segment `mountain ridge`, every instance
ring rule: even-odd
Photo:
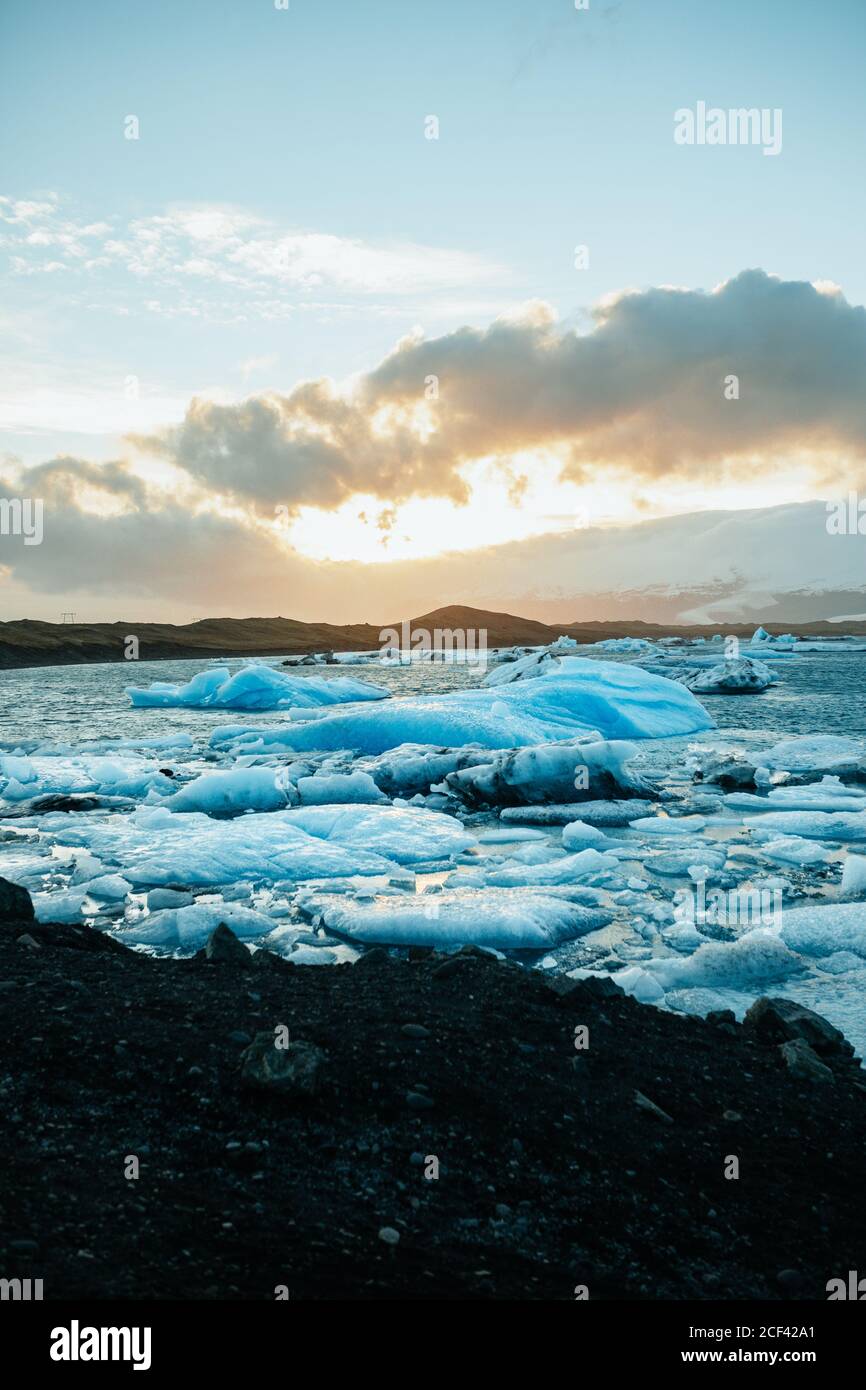
[[[718,631],[743,638],[751,636],[755,622],[726,624],[663,624],[621,619],[545,624],[533,618],[453,603],[415,617],[376,626],[368,623],[339,625],[280,617],[208,618],[185,624],[151,623],[53,623],[30,619],[0,622],[0,671],[54,665],[103,663],[123,660],[126,640],[133,635],[139,640],[139,660],[201,659],[206,660],[261,656],[286,656],[325,651],[377,650],[387,640],[380,635],[394,629],[401,635],[440,630],[484,632],[487,647],[544,644],[564,634],[584,643],[625,636],[709,636]],[[866,635],[866,620],[846,622],[817,621],[798,625],[798,632],[808,635]],[[787,630],[787,624],[766,622],[764,626],[775,636]]]

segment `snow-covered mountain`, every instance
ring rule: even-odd
[[[861,616],[866,612],[866,535],[829,533],[827,504],[821,501],[750,510],[687,514],[619,528],[590,528],[432,560],[368,567],[369,592],[377,592],[385,576],[416,610],[433,598],[437,604],[461,602],[480,607],[517,612],[545,621],[625,619],[661,622],[714,623],[759,620],[788,623]]]

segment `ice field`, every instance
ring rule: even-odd
[[[7,673],[0,739],[0,874],[30,889],[40,920],[92,924],[145,951],[194,952],[221,920],[251,945],[265,945],[302,965],[334,965],[373,945],[456,949],[467,943],[515,954],[530,969],[609,975],[641,1001],[690,1013],[731,1007],[739,1016],[761,992],[788,994],[827,1015],[861,1048],[866,1044],[866,715],[862,694],[863,644],[769,639],[760,632],[729,662],[715,643],[631,640],[495,653],[486,671],[468,664],[376,662],[368,652],[341,662],[283,669],[278,661],[142,663],[132,683],[129,664]],[[364,667],[362,680],[344,673],[351,664]]]

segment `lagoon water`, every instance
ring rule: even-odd
[[[238,722],[237,711],[189,709],[163,710],[131,707],[123,692],[127,685],[146,686],[155,681],[184,683],[201,670],[221,666],[235,672],[250,662],[237,658],[209,661],[195,660],[122,662],[106,664],[46,667],[0,673],[0,746],[8,748],[22,742],[50,738],[71,743],[97,738],[157,737],[170,730],[189,732],[194,738],[207,736],[221,723]],[[825,651],[801,654],[778,663],[779,684],[762,694],[702,696],[703,702],[721,729],[772,733],[781,736],[821,732],[866,737],[866,652]],[[447,663],[415,663],[409,666],[292,667],[293,675],[352,674],[380,685],[397,695],[467,688],[479,683],[479,668]],[[243,714],[244,722],[274,723],[281,717],[272,712]],[[260,658],[268,665],[279,667],[282,657]],[[626,660],[607,652],[605,659]]]

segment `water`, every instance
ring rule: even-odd
[[[191,709],[138,709],[130,706],[123,690],[128,685],[147,686],[154,681],[184,683],[201,670],[222,666],[236,672],[250,659],[232,658],[208,662],[198,659],[47,667],[0,673],[0,742],[5,746],[46,739],[73,744],[93,738],[155,737],[182,731],[203,742],[220,723],[277,724],[283,717],[279,711],[251,712]],[[720,729],[793,736],[820,732],[866,738],[866,651],[804,653],[777,664],[780,684],[761,694],[701,696]],[[450,663],[417,663],[402,668],[375,664],[369,666],[293,667],[292,675],[351,675],[385,687],[395,695],[442,692],[479,684],[479,669]],[[267,665],[280,666],[281,657],[266,658]]]
[[[148,661],[34,668],[0,673],[0,746],[47,740],[75,744],[88,739],[157,737],[181,731],[202,742],[221,724],[278,724],[285,716],[279,711],[132,708],[124,691],[130,685],[146,687],[155,681],[184,684],[200,671],[222,667],[234,672],[250,664],[249,658],[230,658],[208,661],[198,658],[172,661]],[[396,694],[445,691],[479,684],[479,669],[450,663],[419,663],[403,667],[375,663],[370,666],[291,667],[292,677],[348,675],[384,687]],[[263,664],[279,668],[283,657],[261,658]]]
[[[777,685],[760,694],[700,696],[701,700],[722,729],[768,730],[792,736],[819,733],[864,737],[866,733],[866,652],[821,652],[799,654],[772,667],[780,677]]]

